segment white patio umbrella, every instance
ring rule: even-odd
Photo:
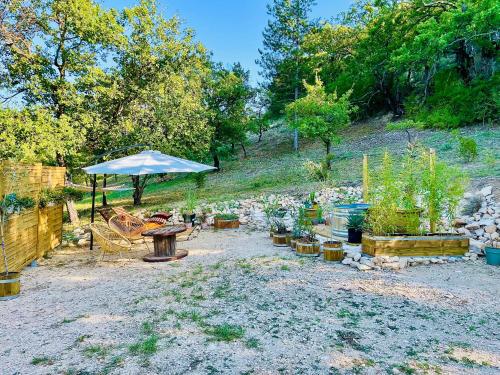
[[[137,154],[116,159],[91,166],[82,168],[87,174],[94,175],[92,193],[92,201],[91,222],[94,222],[96,181],[96,174],[132,175],[136,176],[141,175],[171,173],[196,173],[215,169],[217,168],[192,161],[163,154],[158,151],[147,150]],[[90,250],[93,246],[93,239],[91,235],[91,239]]]

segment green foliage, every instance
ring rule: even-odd
[[[348,229],[352,229],[357,231],[361,231],[364,227],[364,222],[365,218],[364,215],[360,214],[351,214],[348,218],[348,220],[346,226]]]
[[[15,213],[19,213],[25,210],[33,208],[35,205],[35,201],[30,197],[20,197],[15,193],[6,194],[0,202],[0,211],[3,215],[7,215]]]
[[[496,120],[499,106],[498,82],[499,75],[494,66],[498,57],[498,40],[495,36],[498,31],[500,6],[496,0],[475,1],[471,0],[430,3],[419,0],[399,1],[366,0],[355,2],[349,11],[345,12],[335,24],[327,22],[307,33],[302,46],[306,53],[301,72],[302,77],[311,77],[318,71],[328,92],[336,90],[341,94],[352,90],[352,101],[360,107],[359,115],[367,116],[385,109],[398,116],[408,115],[411,119],[428,127],[451,128],[477,122],[492,122]]]
[[[153,334],[143,340],[129,346],[129,350],[132,354],[137,355],[152,355],[156,353],[158,348],[159,335]]]
[[[216,219],[223,220],[238,220],[239,218],[240,217],[236,214],[217,214],[213,217]]]
[[[244,337],[245,332],[244,328],[238,325],[234,325],[225,323],[221,325],[211,326],[206,328],[205,333],[211,336],[214,341],[221,341],[228,342],[240,339]]]
[[[442,217],[453,219],[466,185],[466,176],[457,168],[441,161],[435,161],[432,165],[430,152],[425,150],[417,152],[408,151],[400,166],[395,166],[393,160],[389,153],[385,153],[381,166],[370,173],[369,201],[371,205],[367,219],[367,228],[376,235],[382,235],[400,232],[402,227],[406,233],[417,233],[420,221],[415,222],[416,216],[409,214],[414,212],[419,214],[422,209],[422,217],[429,222],[439,223]]]
[[[478,147],[476,141],[472,138],[460,136],[457,138],[459,145],[458,150],[460,155],[466,162],[470,162],[474,160],[478,157]]]
[[[329,180],[331,176],[330,168],[329,166],[334,158],[334,154],[329,154],[319,163],[314,162],[309,160],[304,163],[304,167],[310,180],[315,181],[321,181],[323,182]]]
[[[266,81],[266,86],[269,90],[269,113],[273,116],[278,116],[282,114],[286,104],[291,102],[295,99],[295,89],[299,93],[301,80],[306,77],[308,70],[304,64],[303,53],[303,42],[306,36],[313,28],[315,23],[308,17],[316,0],[274,0],[267,5],[267,11],[270,19],[263,33],[263,49],[259,50],[260,58],[257,62],[262,67],[262,73]]]
[[[482,206],[482,197],[479,195],[475,195],[473,196],[467,200],[462,209],[462,215],[471,216],[478,212],[479,210]]]
[[[197,204],[197,199],[196,194],[191,191],[187,191],[185,195],[185,204],[182,210],[183,214],[192,214],[196,208]]]
[[[79,201],[83,199],[84,193],[80,191],[70,187],[65,187],[61,189],[53,189],[47,188],[42,190],[39,195],[38,200],[38,204],[39,208],[44,208],[51,204],[61,204],[69,200],[75,201]]]
[[[350,124],[350,115],[357,109],[348,101],[352,91],[348,91],[338,98],[336,92],[330,94],[326,93],[323,83],[317,76],[314,86],[303,82],[306,89],[306,96],[286,106],[286,112],[287,118],[291,127],[299,130],[299,132],[308,137],[321,139],[326,146],[327,156],[330,152],[331,143],[339,140],[338,136],[339,132]]]
[[[210,151],[214,159],[214,165],[219,169],[219,162],[218,155],[223,147],[229,144],[242,144],[246,139],[246,135],[248,120],[246,108],[247,101],[252,97],[253,93],[249,85],[249,72],[244,70],[240,64],[236,64],[230,69],[226,69],[217,64],[212,67],[212,74],[205,94],[209,119],[209,123],[213,132],[213,137],[210,147]]]
[[[201,189],[205,187],[207,179],[207,174],[202,172],[198,173],[195,173],[193,178],[195,182],[196,187],[199,189]]]

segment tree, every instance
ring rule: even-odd
[[[270,103],[269,93],[265,90],[261,89],[255,89],[248,107],[250,112],[249,125],[248,127],[250,131],[258,135],[258,141],[256,142],[261,142],[263,134],[269,127],[270,121],[268,111]]]
[[[167,19],[158,11],[155,1],[143,0],[139,5],[124,11],[120,17],[120,23],[127,32],[124,41],[114,52],[114,67],[105,79],[104,89],[85,100],[91,110],[98,113],[103,127],[93,128],[89,133],[87,145],[89,154],[102,154],[108,150],[138,144],[180,157],[199,158],[207,154],[212,134],[204,104],[204,88],[210,74],[207,53],[203,45],[194,41],[194,31],[185,28],[177,17]],[[146,177],[132,177],[134,204],[140,205],[143,192],[150,178]]]
[[[213,137],[210,146],[210,150],[214,163],[214,167],[220,170],[220,161],[219,154],[222,148],[230,144],[243,144],[246,138],[247,124],[247,104],[253,93],[249,83],[249,72],[244,70],[238,62],[229,69],[224,68],[219,64],[215,64],[212,69],[212,76],[206,90],[206,102],[210,117],[209,123],[213,129]]]
[[[316,4],[315,0],[273,0],[272,4],[268,4],[267,8],[268,14],[271,17],[263,33],[263,50],[259,50],[261,57],[257,62],[262,68],[264,77],[271,93],[272,107],[275,113],[280,113],[288,103],[299,98],[300,83],[303,77],[301,66],[301,60],[303,56],[302,44],[306,35],[310,32],[315,24],[308,18],[312,7]],[[298,151],[298,132],[294,131],[294,149]]]
[[[334,93],[330,94],[326,93],[322,81],[317,77],[314,85],[310,85],[305,82],[306,96],[288,105],[286,109],[287,117],[292,118],[297,117],[297,121],[292,121],[293,126],[305,136],[313,138],[318,138],[322,140],[326,148],[326,156],[328,170],[330,167],[330,157],[332,142],[337,141],[339,136],[339,132],[350,124],[350,116],[356,109],[349,101],[351,90],[339,97]]]

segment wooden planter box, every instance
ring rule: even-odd
[[[230,220],[226,220],[214,218],[214,227],[217,229],[234,229],[239,228],[240,224],[239,220],[238,219]]]
[[[300,256],[305,256],[316,257],[320,255],[320,243],[318,242],[311,243],[309,242],[304,242],[301,240],[297,240],[296,243],[296,254]]]
[[[417,236],[374,236],[367,234],[363,234],[362,241],[362,252],[372,256],[462,256],[469,251],[469,239],[463,236],[448,234],[437,234]]]
[[[342,247],[342,243],[338,241],[327,241],[322,244],[324,260],[327,261],[342,261],[344,258],[344,251]]]
[[[282,234],[274,233],[273,236],[273,245],[277,247],[286,247],[288,246],[287,239],[289,236],[289,234],[287,233]]]

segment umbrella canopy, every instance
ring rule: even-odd
[[[163,154],[158,151],[153,151],[149,150],[133,155],[124,157],[83,168],[87,174],[107,174],[130,175],[142,175],[168,173],[193,173],[216,169],[215,167],[206,165],[192,161]]]

